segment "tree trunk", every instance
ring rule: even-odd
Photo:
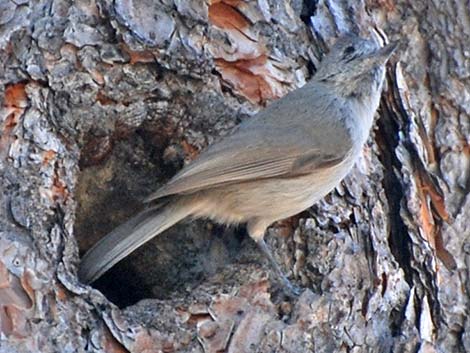
[[[466,1],[293,1],[67,0],[1,0],[0,5],[0,76],[1,80],[0,193],[0,352],[463,352],[470,351],[469,321],[470,203],[470,13]],[[324,51],[338,35],[349,31],[387,33],[388,39],[403,39],[402,49],[388,64],[387,82],[374,130],[359,162],[343,183],[309,211],[271,226],[266,237],[283,267],[304,291],[297,300],[288,300],[270,283],[268,267],[243,228],[224,228],[204,220],[179,224],[128,257],[92,286],[81,284],[76,277],[79,254],[142,207],[140,199],[160,186],[205,147],[267,104],[309,81]]]

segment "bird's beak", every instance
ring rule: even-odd
[[[394,41],[382,47],[373,54],[373,55],[377,60],[378,61],[382,61],[380,62],[385,63],[395,51],[399,45],[399,41]]]
[[[367,72],[374,67],[384,65],[399,45],[399,41],[395,41],[388,44],[365,56],[362,61],[361,65],[357,69],[361,72]]]

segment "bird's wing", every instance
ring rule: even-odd
[[[193,192],[230,183],[277,177],[287,177],[311,173],[322,167],[327,168],[342,162],[351,151],[350,135],[344,130],[344,137],[334,136],[334,141],[342,141],[338,144],[333,144],[330,137],[325,135],[321,128],[315,132],[310,131],[302,125],[290,125],[281,127],[268,124],[257,124],[257,126],[247,126],[212,146],[197,159],[186,167],[165,185],[147,198],[147,202],[163,197],[176,194]],[[335,134],[341,135],[342,132],[336,129]]]

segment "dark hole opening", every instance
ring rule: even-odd
[[[248,248],[254,247],[244,229],[229,228],[218,226],[203,220],[188,220],[174,226],[137,250],[115,266],[92,285],[103,293],[107,298],[120,307],[131,305],[145,298],[165,299],[171,297],[177,292],[183,295],[209,276],[228,266],[242,256],[242,244],[248,243]],[[75,232],[81,255],[103,236],[144,208],[141,199],[164,183],[174,171],[168,171],[175,166],[167,166],[158,158],[161,154],[154,145],[146,144],[141,132],[137,132],[115,143],[106,158],[100,159],[98,164],[82,166],[76,194],[78,205]]]

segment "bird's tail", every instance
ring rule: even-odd
[[[193,213],[192,202],[185,201],[179,200],[171,201],[163,207],[152,207],[141,212],[114,230],[99,241],[85,254],[81,262],[78,273],[80,280],[86,283],[93,282],[117,263],[139,247],[181,220]]]

